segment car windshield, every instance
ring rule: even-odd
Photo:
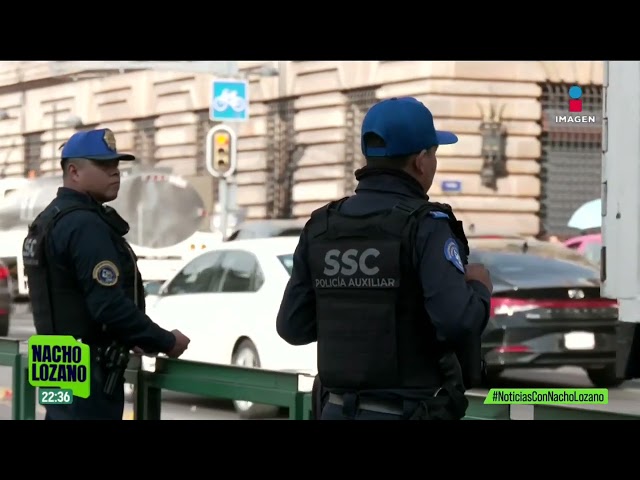
[[[282,255],[278,256],[278,258],[289,274],[290,276],[292,272],[293,262],[293,254],[288,254],[286,255]]]
[[[523,249],[521,244],[518,249],[503,244],[502,249],[477,247],[473,248],[469,259],[471,263],[483,263],[489,270],[495,280],[522,287],[540,285],[553,286],[599,284],[599,272],[596,266],[582,255],[567,248],[551,245],[536,245]]]

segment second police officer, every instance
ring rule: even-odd
[[[383,100],[368,110],[362,124],[361,147],[367,164],[355,173],[358,184],[355,194],[316,210],[305,227],[294,254],[293,271],[283,297],[277,320],[277,331],[284,340],[293,345],[304,345],[317,341],[318,379],[325,394],[316,396],[324,402],[321,419],[457,419],[463,418],[468,404],[463,391],[475,385],[481,375],[480,336],[489,318],[492,285],[488,271],[481,265],[466,265],[468,249],[461,225],[447,206],[430,203],[426,194],[432,184],[437,166],[436,152],[439,146],[456,143],[458,138],[452,133],[436,131],[431,113],[425,105],[412,97]]]
[[[117,198],[120,185],[119,162],[135,160],[135,156],[118,152],[113,131],[106,129],[76,132],[63,146],[61,156],[63,183],[52,202],[33,221],[23,245],[23,254],[36,330],[38,335],[71,335],[90,346],[91,355],[90,396],[86,399],[75,397],[71,405],[48,405],[45,419],[56,420],[108,419],[121,421],[124,407],[124,380],[122,370],[128,359],[128,350],[139,349],[147,353],[164,353],[173,358],[179,357],[187,348],[190,340],[176,329],[172,332],[162,329],[145,314],[144,292],[135,254],[124,238],[130,227],[113,208],[102,205]]]

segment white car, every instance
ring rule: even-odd
[[[233,241],[215,246],[191,260],[160,288],[157,294],[147,296],[147,314],[157,323],[167,330],[178,329],[190,338],[191,343],[181,359],[209,363],[230,364],[283,371],[292,371],[314,375],[317,371],[316,343],[304,346],[291,346],[281,339],[276,332],[276,319],[285,287],[290,277],[293,253],[298,243],[298,236]],[[245,401],[234,401],[235,410],[244,418],[271,416],[277,412],[277,407],[253,404]]]

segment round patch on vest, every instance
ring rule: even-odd
[[[109,261],[102,261],[95,266],[93,272],[93,277],[97,283],[103,286],[112,286],[116,285],[119,277],[119,270],[113,262]]]
[[[444,253],[446,259],[454,265],[457,269],[463,273],[465,273],[465,269],[462,261],[457,242],[452,237],[445,242]]]

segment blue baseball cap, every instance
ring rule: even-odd
[[[129,154],[117,152],[115,137],[113,133],[110,129],[99,129],[95,130],[90,130],[80,131],[71,136],[63,146],[61,155],[61,159],[76,158],[82,158],[97,161],[120,160],[136,160],[135,156]]]
[[[423,103],[412,97],[402,97],[383,100],[371,107],[363,120],[361,132],[361,147],[363,155],[370,157],[385,157],[411,155],[435,146],[453,144],[458,141],[458,137],[451,132],[439,131],[435,129],[432,113]],[[385,141],[385,147],[366,147],[364,140],[366,133],[375,133]]]

